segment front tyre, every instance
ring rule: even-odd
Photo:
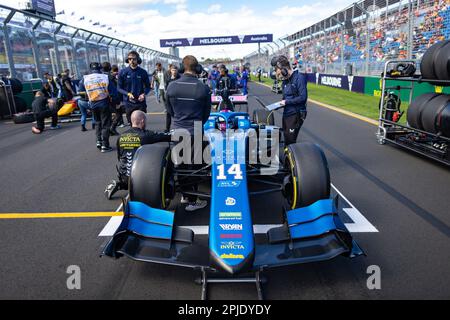
[[[298,143],[287,146],[285,153],[285,168],[289,173],[285,178],[284,194],[289,205],[292,210],[309,206],[320,200],[329,199],[331,192],[331,187],[330,174],[327,160],[323,151],[316,144],[308,143]]]
[[[170,201],[173,197],[173,188],[171,188],[171,171],[170,150],[168,146],[163,144],[155,144],[153,145],[146,145],[139,148],[135,155],[130,178],[130,201],[145,203],[149,206],[156,209],[165,209],[170,205]]]

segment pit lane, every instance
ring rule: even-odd
[[[375,126],[310,104],[308,120],[302,132],[301,140],[313,141],[321,145],[328,157],[334,185],[341,191],[352,205],[347,209],[356,209],[380,233],[355,233],[355,238],[369,256],[352,261],[342,258],[329,262],[279,269],[268,272],[269,282],[265,289],[267,299],[327,299],[450,298],[450,278],[448,274],[450,263],[449,173],[447,169],[433,162],[392,147],[378,145],[374,136]],[[192,282],[198,274],[189,270],[137,263],[124,259],[117,261],[98,257],[99,249],[106,239],[98,236],[109,222],[109,217],[71,218],[53,219],[0,219],[0,257],[0,299],[200,299],[200,288]],[[31,136],[30,125],[15,125],[0,122],[1,196],[1,213],[28,213],[115,212],[120,205],[120,199],[108,202],[103,195],[104,186],[115,176],[115,153],[103,155],[96,150],[93,132],[82,134],[77,123],[65,124],[61,131],[47,132],[41,136]],[[280,200],[264,197],[252,202],[255,224],[262,225],[279,224]],[[255,290],[253,285],[211,286],[210,299],[256,299]],[[208,221],[208,210],[188,215],[182,209],[177,214],[178,225],[205,226]],[[82,272],[82,290],[70,292],[66,286],[66,268],[71,265],[79,265]],[[372,265],[380,266],[382,273],[382,291],[367,290],[367,268]],[[153,129],[161,129],[163,125],[162,107],[151,97],[149,127]],[[269,104],[280,100],[267,88],[252,83],[250,92]],[[254,98],[250,98],[250,112],[260,107]],[[279,125],[281,117],[278,113],[276,119]],[[350,216],[346,223],[355,222]]]

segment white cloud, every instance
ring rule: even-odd
[[[207,11],[209,14],[216,13],[220,12],[222,8],[223,7],[219,4],[212,4],[212,5],[208,7]]]
[[[62,21],[88,29],[94,29],[87,22],[91,19],[106,24],[117,30],[120,35],[114,34],[108,34],[131,42],[158,50],[168,52],[168,50],[159,48],[159,40],[163,38],[185,38],[194,37],[273,33],[275,39],[288,34],[294,33],[327,17],[351,4],[353,0],[317,0],[315,4],[296,6],[285,6],[270,12],[260,12],[257,7],[251,7],[244,4],[240,7],[231,10],[225,11],[218,2],[200,11],[195,11],[189,7],[189,3],[197,0],[135,0],[131,1],[117,0],[86,0],[64,1],[60,0],[56,2],[57,11],[64,10],[68,14],[66,18],[58,17]],[[233,58],[242,57],[257,49],[257,45],[238,45],[180,48],[180,55],[193,54],[199,57],[222,57],[229,56]],[[2,0],[3,4],[18,7],[18,0]],[[175,9],[167,14],[162,14],[165,5]],[[77,22],[80,16],[86,16],[86,21]],[[72,11],[76,12],[75,20],[69,16]]]

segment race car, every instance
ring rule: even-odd
[[[251,273],[257,274],[255,280],[260,298],[260,273],[271,268],[329,260],[342,255],[352,258],[362,255],[362,251],[342,222],[337,208],[339,199],[330,197],[331,186],[329,169],[325,155],[318,145],[310,143],[300,143],[282,147],[280,128],[250,120],[250,114],[225,111],[212,114],[204,127],[204,134],[208,141],[205,154],[211,155],[203,164],[190,165],[174,160],[176,145],[162,144],[143,146],[137,151],[131,171],[129,200],[124,205],[124,217],[122,223],[102,254],[114,258],[127,257],[137,261],[178,266],[202,271],[203,294],[206,292],[207,274],[228,274],[226,282],[233,282],[232,278]],[[178,225],[174,213],[168,209],[179,195],[210,199],[209,234],[206,240],[197,237],[192,229]],[[253,219],[259,213],[252,210],[251,199],[265,196],[271,194],[281,194],[285,202],[284,207],[272,214],[278,215],[282,226],[272,228],[265,234],[255,234]],[[262,161],[264,156],[272,161]]]
[[[248,111],[248,95],[243,95],[239,89],[234,90],[224,89],[221,90],[215,90],[211,96],[211,100],[213,108],[213,110],[218,111],[227,110],[231,111],[235,111],[236,106],[242,107],[240,111]]]

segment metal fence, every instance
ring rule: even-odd
[[[174,56],[100,34],[68,25],[42,16],[0,5],[0,76],[10,76],[24,81],[28,81],[35,78],[41,78],[46,71],[55,75],[69,69],[76,79],[87,73],[90,62],[103,62],[107,61],[120,67],[124,66],[127,53],[131,50],[137,50],[143,59],[142,67],[148,70],[152,69],[157,61],[166,66],[173,62],[180,62],[179,58]]]
[[[289,44],[284,50],[292,61],[301,61],[306,72],[338,74],[371,75],[380,75],[387,60],[394,59],[411,59],[420,60],[427,49],[436,42],[450,39],[450,0],[367,0],[358,2],[324,20],[284,38]],[[255,56],[251,55],[247,60],[256,62]],[[271,56],[268,51],[265,60]],[[266,61],[256,61],[268,65]]]

